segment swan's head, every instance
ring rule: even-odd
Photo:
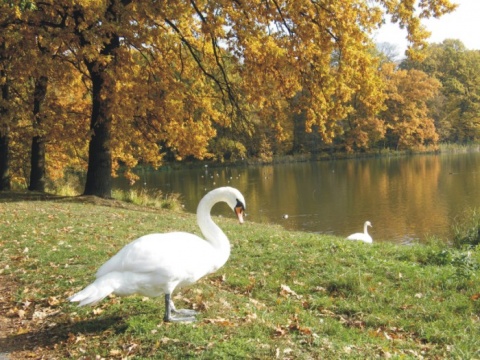
[[[213,190],[204,197],[198,207],[200,207],[204,200],[212,206],[218,202],[226,202],[230,208],[234,211],[240,223],[243,223],[243,217],[245,213],[245,199],[240,191],[232,187],[222,187]]]
[[[232,193],[227,202],[229,205],[234,211],[237,217],[240,224],[242,224],[244,221],[243,217],[245,213],[245,200],[242,194],[237,189],[233,188],[229,188],[229,192]]]
[[[366,228],[368,226],[373,227],[370,221],[366,221],[365,224]]]

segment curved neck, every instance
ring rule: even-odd
[[[368,232],[368,225],[366,224],[364,224],[364,234],[369,235]]]
[[[197,222],[200,229],[205,238],[212,246],[218,257],[217,260],[217,266],[220,267],[226,262],[230,254],[230,243],[227,237],[221,229],[213,221],[211,217],[211,210],[214,205],[219,202],[224,201],[222,194],[214,191],[212,191],[201,200],[197,208]]]

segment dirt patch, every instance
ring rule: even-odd
[[[52,320],[46,321],[43,319],[35,318],[35,313],[33,309],[38,312],[45,308],[40,304],[17,304],[14,297],[19,285],[12,277],[5,275],[0,275],[0,360],[39,359],[54,359],[60,357],[54,352],[55,344],[63,340],[67,335],[63,335],[57,333],[58,328],[54,326]]]
[[[13,345],[13,337],[21,325],[21,319],[10,316],[14,307],[12,298],[14,292],[17,287],[15,282],[8,276],[0,276],[0,360],[6,359],[8,358],[15,359],[20,357],[14,357],[11,353]]]
[[[60,302],[64,300],[53,297],[35,302],[26,301],[21,303],[17,302],[15,295],[22,286],[12,276],[0,274],[0,360],[51,359],[78,358],[78,352],[74,354],[70,353],[69,346],[78,342],[76,334],[81,334],[97,336],[107,330],[115,329],[115,331],[124,332],[124,320],[119,317],[107,317],[82,320],[72,318],[61,310]]]

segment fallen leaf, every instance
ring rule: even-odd
[[[17,335],[21,335],[25,334],[29,332],[29,329],[27,328],[20,327],[19,329],[18,327],[17,334]]]
[[[251,322],[257,319],[257,314],[255,313],[250,313],[252,314],[247,314],[244,319],[245,322]]]
[[[94,309],[93,310],[93,314],[95,315],[99,315],[105,311],[101,308],[96,308]]]
[[[166,343],[172,342],[176,343],[180,341],[181,340],[169,338],[167,337],[163,337],[160,341],[164,344],[168,344]]]
[[[50,296],[48,299],[48,304],[51,306],[59,305],[60,304],[60,300],[56,297],[54,296]]]
[[[234,324],[230,321],[227,319],[222,318],[218,318],[216,319],[205,319],[204,322],[206,323],[217,324],[223,326],[233,326]]]
[[[284,336],[286,334],[286,330],[283,328],[279,326],[277,326],[274,330],[276,336]]]
[[[297,298],[301,298],[301,296],[299,295],[294,291],[287,285],[282,284],[281,287],[280,293],[281,295],[286,297],[289,296],[293,296]]]
[[[121,355],[121,350],[116,349],[112,349],[111,351],[110,349],[109,355],[112,356],[117,356]]]

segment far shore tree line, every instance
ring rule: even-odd
[[[0,190],[10,189],[13,183],[24,183],[30,190],[45,191],[46,178],[59,179],[67,168],[86,171],[85,194],[110,198],[112,178],[122,166],[130,180],[136,180],[132,169],[140,163],[157,167],[166,161],[192,159],[232,160],[249,157],[268,159],[275,155],[329,151],[355,152],[376,149],[416,149],[444,142],[468,143],[480,141],[480,51],[468,50],[459,40],[447,40],[440,44],[427,44],[428,34],[421,25],[421,18],[439,17],[456,9],[450,0],[415,1],[405,0],[288,1],[284,0],[196,0],[169,2],[119,0],[93,1],[28,1],[0,0]],[[410,44],[404,60],[396,62],[389,52],[376,46],[371,37],[388,15],[408,31]]]

